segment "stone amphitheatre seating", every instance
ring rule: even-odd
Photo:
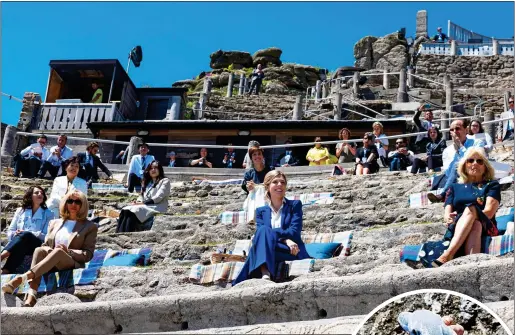
[[[58,304],[57,294],[41,298],[34,309],[2,308],[1,320],[5,333],[102,333],[159,332],[216,328],[228,333],[259,328],[258,324],[273,324],[271,329],[283,329],[287,332],[315,330],[350,334],[352,326],[357,324],[356,317],[365,315],[382,302],[401,293],[423,288],[437,288],[455,290],[487,303],[499,304],[505,300],[514,300],[513,285],[513,253],[498,257],[482,254],[459,258],[438,269],[414,270],[399,260],[399,252],[406,245],[417,245],[429,239],[439,239],[444,233],[442,204],[431,204],[413,209],[408,204],[409,195],[427,189],[428,175],[413,175],[402,172],[381,172],[376,175],[360,177],[348,175],[333,177],[328,174],[300,174],[289,177],[288,192],[294,194],[332,192],[335,197],[333,203],[304,206],[304,233],[309,234],[353,231],[350,255],[316,261],[313,271],[281,284],[252,279],[230,290],[224,282],[217,285],[198,285],[189,280],[191,267],[196,264],[209,264],[210,256],[217,248],[232,250],[237,240],[251,239],[254,227],[246,224],[221,224],[219,216],[224,211],[236,211],[241,208],[245,197],[239,185],[199,185],[188,182],[174,183],[167,214],[157,216],[151,231],[115,234],[116,220],[111,218],[100,219],[97,249],[121,249],[152,248],[149,265],[142,267],[102,267],[93,283],[59,290],[79,298],[83,302],[50,307],[44,305]],[[26,186],[40,183],[50,189],[49,181],[25,180],[4,176],[2,180],[2,224],[8,224]],[[112,191],[106,194],[90,193],[88,197],[95,209],[120,209],[136,197]],[[514,206],[514,188],[513,184],[504,186],[502,193],[502,208]],[[10,306],[19,305],[20,300],[3,297],[2,302]],[[503,314],[513,319],[513,307]],[[284,324],[303,320],[306,324]]]

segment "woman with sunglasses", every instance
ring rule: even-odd
[[[73,156],[63,163],[66,175],[55,178],[52,186],[52,190],[49,198],[46,203],[47,207],[53,212],[55,217],[59,217],[59,212],[60,202],[64,195],[73,190],[77,190],[87,195],[88,186],[86,181],[78,176],[80,169],[80,162],[78,156]]]
[[[424,245],[430,245],[432,249],[424,250],[426,257],[424,264],[429,267],[437,267],[459,256],[480,253],[482,237],[498,235],[495,218],[495,214],[501,201],[501,192],[500,185],[494,178],[494,169],[486,157],[484,149],[473,147],[468,150],[459,162],[457,170],[460,177],[458,183],[452,184],[447,191],[445,204],[444,221],[448,228],[443,242],[429,242]]]
[[[168,199],[171,189],[171,184],[169,179],[165,177],[163,167],[159,161],[155,160],[148,165],[143,174],[141,193],[136,202],[122,209],[118,220],[117,233],[124,232],[131,232],[145,230],[150,230],[152,223],[145,224],[158,213],[166,213],[168,206]]]
[[[22,206],[17,209],[12,220],[7,233],[8,243],[1,253],[1,261],[8,258],[2,269],[2,274],[15,273],[17,268],[23,263],[25,256],[33,254],[34,250],[44,242],[47,232],[49,221],[54,219],[54,214],[47,207],[45,203],[47,199],[46,194],[43,188],[39,186],[30,186],[23,196]]]
[[[61,218],[50,221],[47,235],[44,242],[41,247],[36,248],[33,254],[31,269],[22,275],[17,276],[7,283],[2,286],[2,291],[7,294],[13,294],[16,288],[20,286],[23,282],[30,281],[30,288],[25,297],[24,302],[24,307],[32,307],[36,304],[37,296],[37,290],[43,275],[55,269],[60,270],[79,268],[84,268],[86,263],[92,259],[96,244],[97,232],[97,227],[95,223],[87,220],[89,205],[86,197],[84,193],[75,190],[66,194],[61,201],[59,207]]]
[[[493,148],[493,141],[491,137],[488,133],[485,133],[484,129],[479,119],[472,119],[468,129],[467,137],[469,138],[485,140],[486,144],[484,147],[485,150],[488,154]]]

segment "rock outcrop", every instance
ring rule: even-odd
[[[354,47],[355,66],[364,68],[368,70],[373,69],[381,69],[394,72],[406,67],[408,63],[409,56],[407,47],[407,43],[405,39],[399,39],[398,33],[393,33],[380,38],[369,36],[363,38],[356,43]]]
[[[273,66],[281,66],[282,64],[280,57],[282,53],[281,49],[274,47],[269,48],[256,51],[252,57],[253,61],[253,66],[256,67],[259,63],[266,67]]]
[[[253,63],[252,57],[249,52],[235,51],[226,51],[218,50],[210,55],[210,67],[213,69],[221,69],[229,67],[232,64],[236,68],[245,68],[252,67]]]

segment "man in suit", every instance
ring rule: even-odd
[[[80,168],[79,177],[87,181],[88,183],[88,188],[90,188],[92,183],[98,182],[99,178],[97,168],[99,168],[111,178],[112,174],[106,166],[105,166],[97,155],[99,150],[99,146],[97,142],[90,142],[86,148],[86,152],[76,154],[79,159]]]
[[[73,150],[66,145],[67,141],[67,136],[64,134],[60,134],[57,140],[57,145],[52,147],[50,150],[50,154],[46,161],[43,162],[40,169],[38,173],[38,178],[44,178],[47,171],[51,174],[52,179],[55,179],[57,176],[60,168],[62,168],[62,175],[66,174],[64,166],[65,161],[73,156]]]
[[[19,154],[14,157],[15,165],[14,176],[19,177],[21,172],[24,178],[33,178],[37,176],[37,174],[41,167],[42,162],[46,161],[50,154],[49,149],[45,147],[47,142],[47,138],[44,134],[38,137],[37,142],[32,144],[26,148],[22,150]]]
[[[279,156],[276,163],[276,167],[285,167],[296,166],[299,164],[299,160],[294,156],[293,155],[291,148],[287,147],[286,146],[286,151]],[[291,140],[287,140],[286,142],[285,140],[285,144],[292,144]]]
[[[128,177],[128,191],[133,192],[135,187],[140,188],[143,175],[145,169],[151,162],[155,160],[154,156],[148,154],[149,148],[146,143],[143,143],[138,146],[139,155],[134,155],[131,159],[129,166]]]

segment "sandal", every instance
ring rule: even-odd
[[[4,284],[1,289],[4,294],[13,294],[16,288],[11,284],[9,282],[5,284]]]
[[[432,267],[435,268],[441,267],[441,266],[446,263],[444,263],[438,260],[433,260],[435,261],[431,262]]]
[[[34,307],[34,306],[37,302],[37,291],[33,289],[29,288],[27,293],[25,294],[24,301],[22,307]],[[26,302],[28,297],[29,296],[33,298],[33,303],[30,304]]]

